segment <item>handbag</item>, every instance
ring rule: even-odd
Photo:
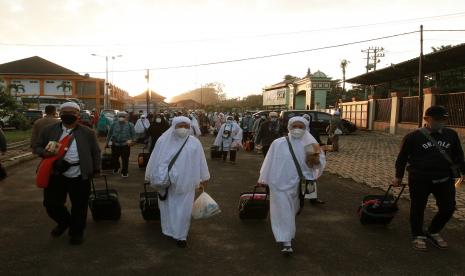
[[[300,207],[298,212],[297,213],[298,215],[302,211],[304,204],[305,195],[308,194],[313,193],[315,190],[314,181],[305,179],[300,166],[296,157],[289,139],[289,137],[286,137],[286,140],[289,147],[289,149],[298,173],[300,181],[299,182],[298,192],[299,196],[299,203]]]
[[[435,147],[441,154],[446,161],[450,164],[451,173],[453,178],[460,178],[461,176],[460,167],[456,164],[454,162],[450,156],[440,145],[435,138],[434,138],[430,135],[428,130],[425,128],[421,128],[420,131]]]
[[[57,154],[53,156],[43,158],[40,163],[37,169],[36,179],[36,183],[37,187],[41,188],[45,188],[48,186],[50,178],[53,172],[55,164],[54,164],[57,160],[62,159],[65,155],[71,143],[74,138],[74,136],[70,133],[61,140],[60,142],[62,145],[59,150]]]
[[[171,180],[170,182],[169,174],[173,166],[180,154],[182,150],[186,144],[190,136],[188,136],[181,147],[175,155],[170,162],[168,166],[167,180],[161,185],[156,185],[161,189],[165,188],[165,193],[166,194],[162,195],[159,193],[158,192],[158,196],[161,201],[167,200],[166,199],[168,195],[168,190],[171,185]]]

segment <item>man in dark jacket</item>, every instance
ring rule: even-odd
[[[262,144],[262,151],[265,158],[271,145],[274,140],[283,136],[283,131],[278,121],[278,116],[277,112],[269,112],[269,119],[262,124],[255,139],[255,144]]]
[[[78,124],[80,109],[78,105],[74,103],[69,102],[61,105],[60,117],[62,121],[48,126],[41,131],[38,139],[33,143],[34,153],[42,157],[47,157],[56,154],[48,150],[47,144],[51,141],[61,141],[67,136],[72,137],[68,145],[60,145],[68,148],[62,159],[60,170],[56,170],[51,177],[47,188],[44,189],[44,205],[50,218],[59,224],[52,230],[51,235],[54,237],[60,237],[69,227],[70,243],[77,246],[83,242],[83,235],[87,217],[87,207],[91,184],[91,180],[94,174],[98,174],[100,170],[100,151],[95,132],[89,128]],[[65,205],[68,194],[71,202],[71,212],[69,212]]]
[[[426,240],[430,241],[435,246],[443,249],[448,247],[447,242],[441,237],[439,233],[450,219],[454,212],[456,206],[454,180],[459,177],[463,178],[465,171],[464,153],[458,135],[454,130],[444,127],[447,121],[448,114],[446,109],[441,106],[431,106],[425,113],[426,127],[414,131],[405,136],[396,163],[396,175],[392,185],[397,186],[401,185],[406,165],[409,173],[408,182],[411,201],[410,221],[413,240],[412,244],[414,249],[423,251],[427,249]],[[424,213],[430,193],[434,195],[438,208],[438,212],[433,219],[427,231],[423,231]]]

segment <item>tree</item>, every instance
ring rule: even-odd
[[[343,59],[340,64],[341,70],[342,68],[343,79],[343,83],[342,90],[345,91],[345,87],[346,73],[346,69],[348,65],[351,62],[344,59]]]
[[[438,47],[431,47],[432,51],[435,52],[441,51],[447,49],[449,49],[453,47],[452,45],[442,45]]]
[[[16,101],[15,97],[13,97],[8,89],[1,82],[0,84],[0,117],[2,117],[8,114],[12,114],[18,107],[17,101]]]

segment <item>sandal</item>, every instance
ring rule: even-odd
[[[434,234],[428,233],[427,232],[427,237],[430,242],[435,246],[440,249],[447,249],[448,247],[448,243],[441,237],[439,233]]]
[[[424,236],[418,236],[414,238],[412,242],[413,249],[420,251],[426,251],[427,249],[426,241],[426,237]]]
[[[282,251],[281,249],[281,253],[285,256],[291,256],[293,254],[293,250],[291,246],[283,246]]]

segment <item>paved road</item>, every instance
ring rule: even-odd
[[[190,233],[188,249],[178,249],[173,242],[161,236],[159,222],[143,222],[138,207],[138,195],[142,188],[143,172],[136,168],[136,159],[137,150],[133,150],[129,179],[123,179],[118,176],[110,177],[111,186],[119,190],[123,208],[122,217],[119,222],[94,223],[89,216],[85,243],[77,248],[68,245],[66,237],[55,239],[49,238],[49,232],[54,225],[47,217],[41,205],[41,190],[35,188],[33,178],[37,160],[31,161],[10,170],[11,177],[0,184],[0,275],[139,275],[349,275],[461,275],[465,275],[465,240],[462,223],[454,221],[444,233],[452,245],[449,251],[440,251],[433,248],[424,254],[410,250],[410,243],[407,218],[408,202],[402,200],[400,213],[389,227],[369,227],[359,225],[355,211],[362,195],[380,192],[356,182],[327,173],[320,179],[320,195],[328,203],[322,207],[306,206],[304,211],[297,219],[297,236],[294,245],[296,253],[292,258],[282,257],[274,241],[269,220],[244,222],[237,218],[238,193],[248,190],[256,182],[262,157],[256,154],[240,152],[238,156],[238,164],[234,165],[209,160],[210,170],[213,176],[208,191],[221,205],[223,213],[208,220],[193,221]],[[206,149],[211,140],[204,141]]]

